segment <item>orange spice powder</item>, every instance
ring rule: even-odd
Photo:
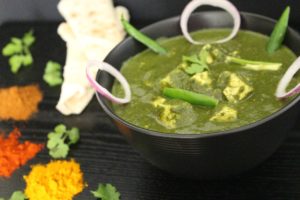
[[[26,162],[34,157],[37,153],[41,151],[44,145],[42,144],[36,144],[29,141],[24,141],[24,143],[20,143],[18,139],[21,137],[21,133],[16,127],[6,138],[4,134],[0,135],[0,177],[10,177],[13,172],[20,167],[26,164]]]
[[[14,120],[28,120],[32,115],[34,113],[38,111],[38,105],[42,99],[43,97],[42,93],[40,90],[38,85],[29,85],[27,86],[15,86],[7,88],[4,88],[0,89],[0,119],[5,120],[13,119]]]

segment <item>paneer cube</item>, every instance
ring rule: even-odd
[[[209,75],[208,71],[204,71],[206,72],[197,73],[191,77],[191,80],[195,81],[198,84],[202,86],[211,86],[212,82],[212,80]]]
[[[159,123],[163,126],[169,129],[171,129],[183,127],[189,125],[195,121],[197,120],[197,115],[193,109],[192,105],[186,102],[180,100],[174,99],[166,99],[162,97],[157,97],[152,103],[156,111],[157,117],[156,119],[158,123]]]
[[[166,101],[166,99],[162,97],[157,97],[152,103],[153,106],[158,109],[159,113],[159,120],[165,127],[170,128],[175,128],[176,126],[176,120],[179,116],[179,115],[171,111],[172,106],[170,105],[165,103]]]
[[[237,111],[234,109],[227,106],[224,106],[221,110],[215,113],[210,119],[210,121],[219,122],[232,122],[236,120],[237,118]]]
[[[223,91],[223,93],[228,101],[232,103],[235,103],[244,99],[252,93],[253,89],[251,86],[250,86],[245,82],[238,76],[235,73],[231,73],[229,78],[228,83],[226,87]]]

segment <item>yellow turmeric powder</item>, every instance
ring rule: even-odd
[[[60,160],[56,161],[52,161],[46,165],[34,165],[28,176],[24,176],[26,183],[25,195],[31,200],[72,200],[73,196],[79,193],[83,190],[84,186],[83,179],[83,175],[80,169],[80,165],[73,160],[67,161]]]

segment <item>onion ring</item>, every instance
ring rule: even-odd
[[[300,67],[300,57],[298,57],[288,69],[283,76],[278,85],[276,91],[275,96],[280,99],[286,98],[296,94],[300,93],[300,83],[299,83],[293,88],[290,91],[286,92],[286,89],[288,85],[296,73],[299,71]]]
[[[233,29],[230,35],[227,37],[223,39],[212,42],[213,43],[223,43],[228,41],[235,37],[238,32],[240,28],[241,21],[241,17],[238,10],[237,9],[232,3],[226,0],[192,0],[191,2],[187,4],[183,11],[181,15],[180,22],[180,26],[183,34],[186,39],[191,43],[197,45],[201,45],[205,44],[205,43],[197,41],[194,40],[190,35],[188,31],[188,20],[193,11],[197,8],[204,5],[207,5],[221,8],[228,12],[233,17],[234,23]]]
[[[93,88],[100,94],[109,100],[115,103],[122,104],[129,103],[131,99],[131,92],[130,87],[127,81],[123,75],[116,69],[108,63],[95,61],[90,61],[87,66],[86,69],[86,75],[88,80]],[[105,88],[98,83],[93,77],[94,76],[90,73],[90,69],[93,67],[97,67],[98,69],[99,70],[108,72],[110,74],[118,80],[123,88],[125,93],[125,97],[124,98],[120,98],[116,97],[112,94]]]

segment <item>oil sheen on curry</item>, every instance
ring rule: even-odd
[[[274,94],[279,81],[288,67],[297,58],[289,48],[282,47],[271,55],[265,50],[268,37],[251,31],[240,31],[236,37],[228,42],[222,44],[200,45],[193,45],[189,43],[181,36],[161,40],[160,44],[169,51],[166,55],[158,55],[147,49],[126,61],[122,66],[121,71],[128,81],[132,91],[132,101],[125,105],[113,105],[116,114],[130,123],[143,128],[166,133],[195,134],[212,133],[237,128],[260,120],[277,111],[290,101],[278,100]],[[166,97],[163,92],[165,88],[178,88],[209,96],[217,100],[217,105],[211,106],[194,105],[182,100]],[[213,41],[228,35],[230,31],[225,29],[212,29],[195,32],[192,36],[196,39],[208,42]],[[118,82],[113,85],[113,95],[122,96],[124,92]],[[292,82],[291,86],[299,82],[300,78],[296,76]]]

